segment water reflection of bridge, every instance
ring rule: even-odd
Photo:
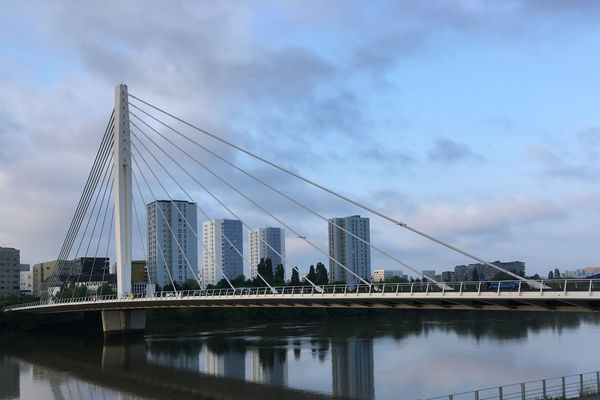
[[[44,337],[11,341],[10,348],[1,348],[10,341],[0,341],[0,398],[16,397],[19,392],[19,371],[32,365],[37,379],[47,383],[52,390],[51,396],[58,399],[82,398],[76,394],[82,390],[88,398],[101,398],[98,393],[125,393],[130,393],[149,398],[182,398],[219,396],[225,398],[257,398],[263,396],[277,396],[281,398],[316,399],[334,398],[373,399],[376,391],[381,397],[383,390],[378,388],[382,383],[377,372],[377,357],[381,366],[381,353],[374,351],[374,343],[382,337],[402,342],[437,332],[446,332],[479,339],[491,339],[497,341],[525,341],[530,335],[546,330],[556,331],[573,330],[584,324],[599,324],[599,319],[591,314],[524,314],[517,320],[509,313],[456,313],[451,315],[446,311],[429,313],[407,312],[402,319],[388,318],[397,314],[373,318],[368,325],[360,318],[336,319],[335,324],[324,320],[317,323],[256,325],[239,329],[219,329],[216,333],[177,337],[148,336],[144,341],[118,344],[79,338],[51,339]],[[317,368],[322,377],[316,385],[306,384],[306,380],[298,380],[306,365]],[[314,392],[288,388],[297,384]]]

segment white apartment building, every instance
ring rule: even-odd
[[[33,285],[33,273],[29,264],[20,264],[20,293],[23,294],[32,295],[34,290]]]
[[[197,271],[198,261],[198,254],[196,234],[197,230],[197,222],[196,203],[184,201],[159,200],[146,205],[147,212],[148,256],[147,265],[150,282],[163,287],[173,282],[181,284],[190,279],[195,280],[193,271]]]
[[[253,279],[257,277],[257,266],[262,258],[271,258],[273,269],[280,264],[284,265],[285,253],[285,232],[283,229],[275,227],[265,227],[250,231],[249,235],[250,255],[250,264],[251,262],[250,277]]]
[[[371,263],[370,246],[347,233],[343,230],[345,230],[367,242],[370,243],[370,227],[369,218],[360,217],[359,215],[355,215],[347,217],[330,219],[328,224],[329,236],[329,255],[338,262],[365,280],[371,279]],[[329,274],[330,282],[338,282],[342,281],[348,284],[357,284],[362,282],[359,279],[337,263],[330,259],[329,262]]]
[[[231,280],[243,275],[243,243],[242,226],[241,221],[237,220],[223,219],[216,219],[203,222],[203,246],[204,250],[201,274],[203,285],[214,285],[220,281],[225,276]]]
[[[393,270],[375,269],[377,270],[373,270],[372,282],[375,283],[381,283],[385,282],[386,279],[389,279],[393,277],[404,278],[406,277],[402,273],[402,271],[398,270]]]

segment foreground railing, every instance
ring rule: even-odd
[[[443,294],[450,293],[460,295],[464,293],[476,294],[519,295],[526,293],[554,293],[559,292],[565,294],[575,292],[592,294],[594,292],[600,292],[600,279],[562,279],[560,280],[533,280],[523,281],[513,280],[469,282],[447,282],[440,284],[428,282],[346,285],[300,286],[260,287],[249,287],[220,289],[165,291],[158,292],[151,296],[143,294],[133,294],[126,297],[119,297],[115,294],[98,296],[94,294],[83,297],[53,298],[49,300],[13,305],[4,309],[8,311],[40,306],[86,302],[136,301],[160,298],[191,298],[206,297],[217,298],[247,296],[314,296],[337,295],[348,296],[364,294],[371,296],[383,295],[420,294]]]
[[[514,399],[525,400],[567,399],[584,398],[597,398],[594,396],[600,394],[600,371],[586,373],[526,382],[495,387],[431,398],[427,400],[510,400]]]

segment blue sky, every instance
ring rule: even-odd
[[[600,122],[598,111],[600,40],[600,3],[593,1],[525,1],[422,1],[250,2],[138,2],[6,1],[0,7],[0,184],[3,202],[0,212],[0,244],[21,248],[23,261],[32,263],[55,258],[112,106],[115,83],[126,82],[131,92],[301,173],[490,260],[524,260],[530,272],[546,272],[549,266],[565,269],[599,264],[596,234],[600,216],[599,162]],[[453,255],[373,218],[372,240],[416,268],[444,270],[470,260]],[[215,148],[329,216],[365,213],[314,192],[220,146]],[[242,185],[326,249],[326,226],[301,214],[245,181]],[[291,237],[287,244],[290,262],[305,267],[324,258]],[[252,226],[274,225],[270,220],[224,190],[223,194]],[[393,263],[374,254],[373,267],[395,268]],[[216,204],[206,203],[214,216],[227,216]]]

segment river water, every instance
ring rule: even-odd
[[[344,317],[288,323],[270,323],[221,327],[205,327],[186,334],[148,334],[138,341],[105,343],[101,338],[53,335],[0,339],[0,399],[177,399],[200,398],[251,399],[315,399],[338,398],[363,399],[415,399],[505,384],[600,370],[600,354],[597,343],[600,338],[600,316],[593,314],[448,312],[398,312],[375,316]]]

